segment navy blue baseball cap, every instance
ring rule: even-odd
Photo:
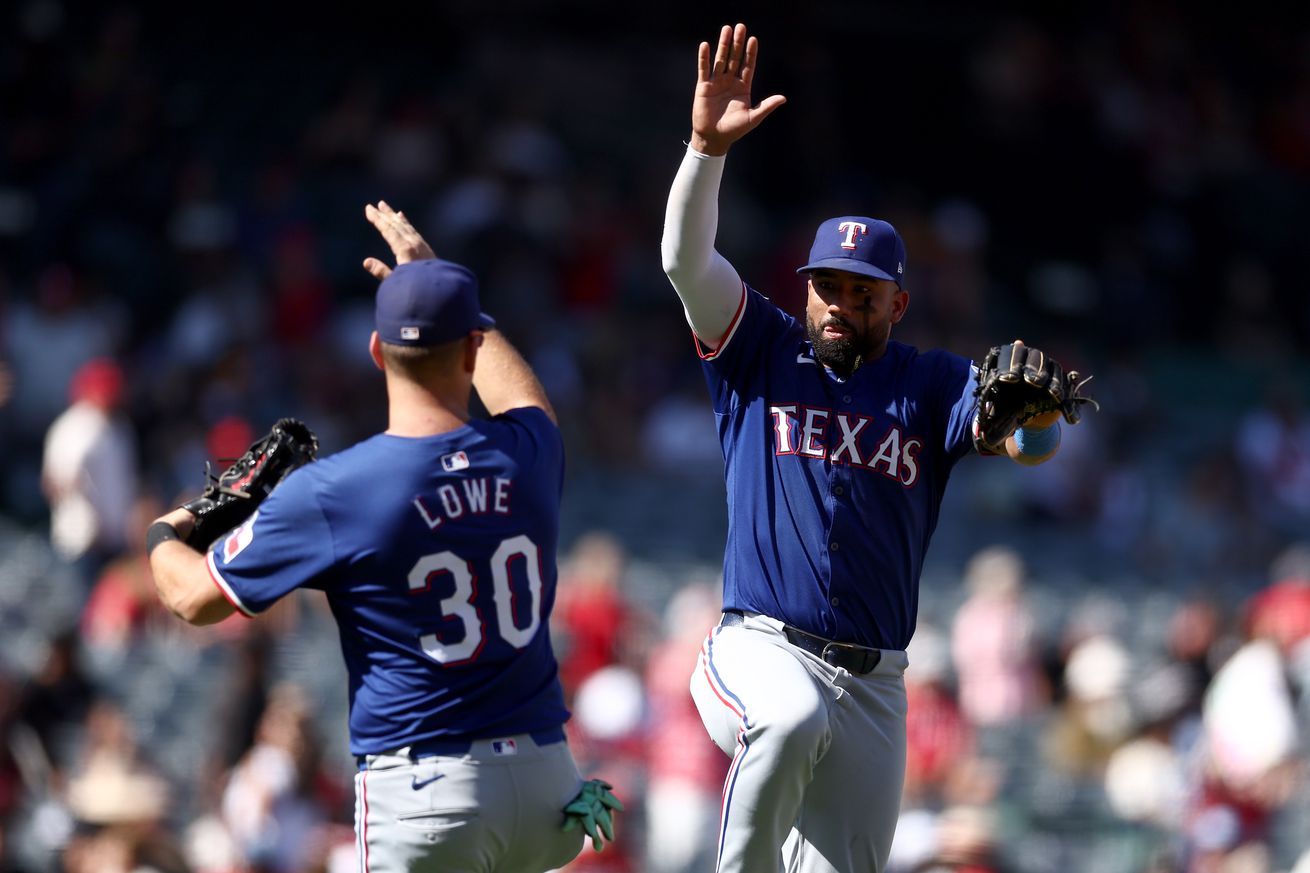
[[[807,264],[796,271],[802,273],[822,269],[845,271],[892,281],[901,287],[906,259],[905,244],[896,229],[889,222],[862,216],[841,216],[824,221],[818,228]]]
[[[433,346],[456,340],[474,330],[494,327],[494,319],[481,312],[476,275],[464,266],[440,259],[426,259],[398,265],[379,285],[375,305],[376,328],[381,341],[392,344],[415,346]]]

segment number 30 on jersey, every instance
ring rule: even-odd
[[[528,645],[540,628],[542,582],[538,547],[527,535],[519,535],[502,541],[489,560],[493,586],[492,595],[500,637],[515,648],[521,649]],[[410,592],[428,590],[437,576],[448,573],[454,583],[454,592],[439,602],[443,618],[456,618],[462,623],[463,632],[458,642],[444,644],[434,632],[420,636],[420,644],[425,654],[447,667],[477,659],[486,641],[486,623],[475,601],[479,581],[470,563],[449,550],[421,557],[407,576]],[[530,602],[524,610],[530,617],[526,628],[515,624],[515,594],[510,586],[510,564],[517,558],[522,559]]]

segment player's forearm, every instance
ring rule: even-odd
[[[740,278],[735,269],[714,248],[718,219],[718,196],[724,161],[722,157],[708,156],[689,147],[670,190],[661,248],[664,270],[682,301],[688,323],[699,337],[711,343],[717,341],[727,329],[739,307],[743,291]]]
[[[150,554],[150,564],[158,595],[162,604],[181,619],[195,625],[213,624],[224,619],[234,611],[210,577],[204,556],[178,540],[158,544]]]
[[[499,331],[491,330],[486,333],[484,342],[479,351],[473,375],[473,386],[490,415],[497,415],[512,409],[527,407],[539,407],[554,421],[555,414],[543,387],[526,361]]]

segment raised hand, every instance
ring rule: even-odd
[[[398,265],[413,261],[431,259],[436,257],[431,247],[410,223],[403,212],[396,211],[385,202],[380,200],[377,205],[367,204],[365,208],[365,216],[380,233],[390,247]],[[391,272],[391,268],[377,258],[369,257],[364,260],[363,267],[378,280],[385,279]]]
[[[722,28],[712,66],[710,60],[710,46],[707,41],[700,44],[698,54],[698,79],[693,102],[691,147],[705,154],[723,155],[734,142],[756,127],[765,118],[786,101],[783,95],[772,95],[753,107],[751,100],[751,86],[758,55],[758,40],[752,36],[748,38],[746,25],[740,23],[734,28],[726,25]]]

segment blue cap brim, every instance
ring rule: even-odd
[[[838,257],[817,260],[797,269],[797,273],[805,273],[821,269],[826,269],[857,274],[892,281],[899,286],[902,280],[867,262],[852,258]]]
[[[487,330],[495,327],[496,322],[492,317],[484,313],[479,313],[478,320],[476,327],[478,329]]]

